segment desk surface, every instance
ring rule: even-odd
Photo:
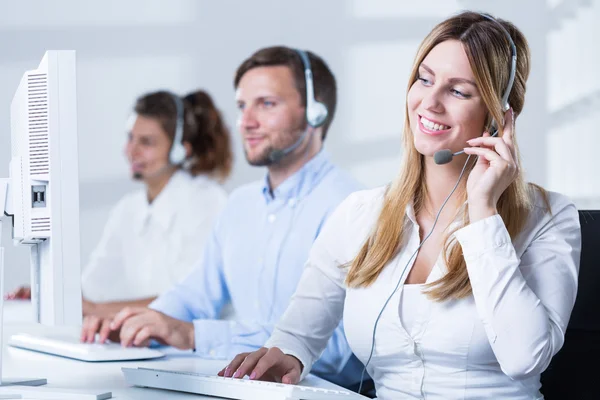
[[[226,365],[227,360],[202,360],[190,352],[182,352],[175,350],[168,350],[165,358],[148,361],[111,362],[89,363],[15,348],[5,345],[11,334],[27,332],[39,332],[43,327],[27,322],[29,318],[29,308],[28,304],[17,302],[5,302],[5,307],[3,353],[3,374],[5,378],[47,378],[49,387],[104,391],[111,391],[114,399],[133,400],[184,399],[199,398],[215,399],[215,397],[202,396],[170,391],[144,388],[131,387],[127,385],[121,371],[121,367],[142,367],[186,371],[193,371],[206,374],[215,374]],[[339,387],[317,377],[311,375],[302,383],[306,385],[327,388],[339,389]]]

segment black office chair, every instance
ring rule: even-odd
[[[579,284],[577,297],[565,336],[565,342],[561,350],[556,354],[547,370],[541,375],[542,391],[546,400],[600,400],[600,210],[579,212],[582,232],[582,250],[579,277]]]

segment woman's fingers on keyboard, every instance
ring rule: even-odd
[[[156,326],[151,323],[148,319],[148,316],[140,313],[131,317],[124,322],[121,328],[121,333],[120,337],[121,343],[124,347],[138,346],[135,342],[137,336],[141,333],[140,339],[140,343],[152,336],[156,337]]]
[[[298,383],[300,379],[300,375],[301,373],[298,369],[294,368],[293,368],[287,372],[282,378],[282,383],[287,384],[294,384],[294,385]]]
[[[260,357],[258,361],[253,363],[254,366],[250,374],[250,380],[259,379],[265,375],[271,368],[281,363],[284,358],[284,354],[278,348],[274,347],[267,350],[264,356]],[[275,374],[272,379],[277,381],[279,377]]]
[[[111,331],[110,327],[111,321],[110,319],[103,319],[101,327],[99,333],[99,342],[101,343],[105,343],[108,338]]]
[[[111,324],[111,329],[116,330],[120,328],[128,319],[143,312],[148,310],[146,308],[136,307],[125,307],[120,311],[116,314]]]
[[[224,376],[227,377],[232,377],[242,363],[245,359],[245,358],[251,353],[247,352],[246,353],[242,353],[237,355],[224,370]]]
[[[140,347],[144,345],[144,343],[148,342],[151,336],[151,329],[147,326],[144,327],[138,331],[133,341],[133,345],[136,347]]]
[[[267,352],[267,348],[262,348],[258,350],[247,355],[239,367],[238,367],[233,376],[235,378],[242,378],[247,375],[253,370],[257,363]]]
[[[82,343],[86,341],[87,337],[87,317],[83,318],[80,340]]]
[[[129,321],[121,327],[120,339],[122,346],[127,347],[131,346],[136,335],[140,328],[137,324],[133,324]]]
[[[250,353],[246,352],[247,353],[241,353],[235,356],[231,362],[221,371],[223,374],[219,376],[229,377],[232,377],[233,374],[241,364],[244,360]]]
[[[97,317],[95,317],[92,321],[92,322],[88,330],[87,342],[89,343],[93,343],[95,342],[96,334],[99,330],[101,326],[101,319]]]
[[[96,332],[100,329],[100,319],[95,316],[89,316],[84,318],[82,329],[81,341],[85,343],[91,343],[94,341]]]

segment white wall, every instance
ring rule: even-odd
[[[400,138],[407,75],[418,43],[435,24],[453,12],[472,7],[512,20],[523,30],[532,47],[533,63],[525,110],[518,122],[518,138],[529,179],[575,196],[582,205],[599,207],[600,185],[593,172],[594,145],[600,140],[594,130],[599,121],[600,78],[597,72],[600,61],[600,30],[594,23],[600,16],[600,0],[539,0],[494,2],[490,0],[422,0],[418,2],[391,0],[308,0],[302,1],[260,0],[128,0],[80,1],[76,0],[4,1],[0,8],[0,176],[7,176],[10,152],[9,106],[23,71],[36,67],[46,49],[76,49],[78,59],[79,141],[81,206],[82,258],[84,263],[100,235],[108,210],[121,195],[136,186],[128,180],[122,149],[124,142],[124,123],[135,97],[147,91],[165,88],[182,93],[201,87],[210,91],[233,130],[235,119],[232,77],[238,64],[259,47],[282,44],[310,49],[325,57],[338,78],[340,106],[326,145],[335,160],[368,186],[383,184],[395,175],[401,154]],[[6,288],[28,281],[28,251],[11,247],[8,227],[1,234],[6,250],[7,275]],[[262,175],[263,171],[246,166],[236,134],[236,165],[228,189]]]

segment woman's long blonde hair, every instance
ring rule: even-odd
[[[406,208],[412,202],[416,216],[423,208],[427,194],[424,179],[424,157],[416,150],[406,108],[406,118],[403,133],[404,156],[400,174],[392,183],[386,192],[383,206],[374,230],[351,263],[346,282],[349,287],[366,287],[373,283],[387,264],[396,256],[405,240],[406,230],[411,228],[406,215]],[[508,84],[511,58],[511,47],[506,35],[497,24],[474,12],[464,12],[439,23],[424,40],[417,53],[408,84],[408,91],[417,79],[419,66],[427,55],[436,45],[447,40],[457,40],[462,42],[472,68],[479,91],[488,111],[485,129],[490,130],[492,118],[498,121],[500,133],[504,127],[501,97]],[[440,301],[465,297],[471,294],[471,287],[461,247],[452,235],[458,228],[445,236],[442,251],[448,270],[442,278],[428,285],[427,293],[430,298]],[[531,207],[531,188],[525,182],[521,173],[500,197],[497,207],[511,237],[515,237],[523,228]],[[498,20],[510,34],[517,48],[517,67],[514,85],[508,98],[516,116],[523,110],[526,82],[530,69],[530,57],[528,45],[522,33],[508,21]],[[468,199],[464,184],[458,193],[463,203]],[[467,208],[462,217],[464,226],[469,224]],[[466,172],[467,176],[474,164],[470,163]],[[518,159],[519,168],[522,162]]]

